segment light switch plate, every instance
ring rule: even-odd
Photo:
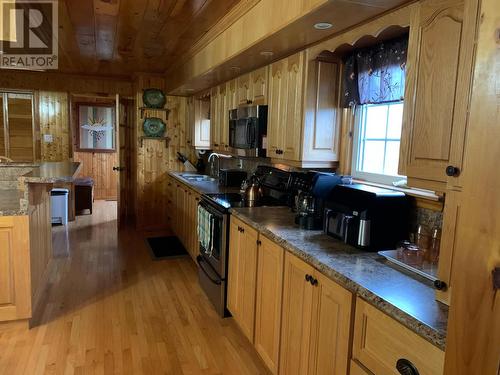
[[[53,135],[51,134],[45,134],[44,133],[43,138],[44,143],[52,143],[53,141]]]

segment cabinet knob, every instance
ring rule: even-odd
[[[214,146],[217,147],[220,145],[215,143],[214,142]]]
[[[305,275],[305,279],[307,282],[311,282],[312,276],[308,274]]]
[[[419,375],[419,372],[413,363],[406,359],[402,358],[397,360],[396,367],[397,371],[402,375]]]
[[[446,167],[446,175],[452,177],[456,177],[460,175],[460,170],[458,167],[452,166],[451,165]]]
[[[435,279],[434,284],[435,289],[440,290],[445,290],[447,287],[447,283],[441,280],[436,280]]]
[[[262,243],[261,240],[257,240],[256,242],[258,246],[261,246]]]
[[[312,283],[310,284],[314,286],[318,285],[318,280],[315,278],[311,277],[310,283]]]

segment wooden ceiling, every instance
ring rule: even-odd
[[[129,76],[135,72],[164,73],[176,59],[185,52],[198,40],[226,13],[240,0],[59,0],[59,70],[66,73],[113,76]]]

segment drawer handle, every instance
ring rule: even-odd
[[[397,360],[396,367],[397,371],[402,375],[419,375],[419,373],[417,369],[413,363],[406,359],[402,358]]]

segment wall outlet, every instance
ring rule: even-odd
[[[53,143],[53,135],[51,134],[45,134],[44,133],[43,138],[44,143]]]

